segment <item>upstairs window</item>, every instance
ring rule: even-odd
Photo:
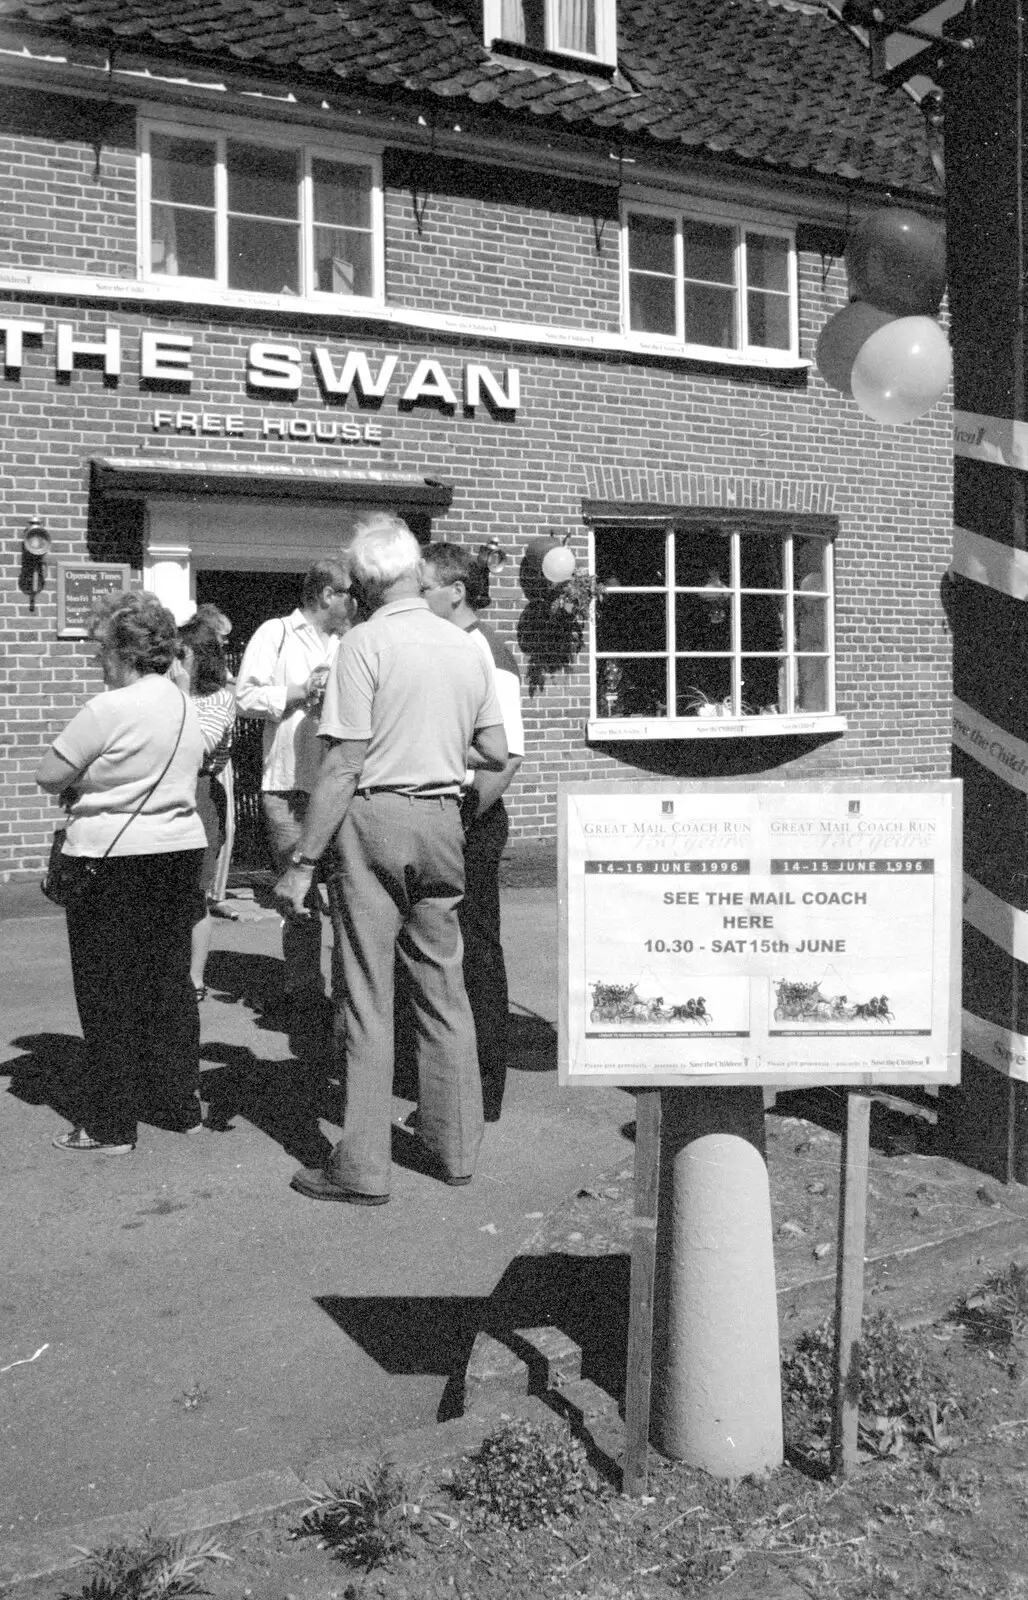
[[[625,320],[626,332],[656,336],[672,344],[705,352],[797,354],[796,274],[794,245],[790,234],[763,226],[692,217],[683,213],[629,207],[624,222]]]
[[[144,128],[142,150],[144,234],[142,242],[144,276],[156,279],[183,278],[241,291],[303,297],[326,295],[374,299],[380,297],[381,226],[380,183],[375,157],[342,155],[299,143],[271,143],[222,133],[155,125]]]
[[[612,64],[616,61],[616,22],[614,0],[485,0],[485,41],[487,46],[518,45],[534,51],[574,56]]]
[[[597,524],[593,533],[593,572],[606,591],[596,608],[593,626],[593,707],[590,734],[601,737],[661,737],[660,723],[683,738],[727,731],[788,732],[797,720],[829,718],[835,711],[832,539],[824,518],[735,516],[712,513],[679,521]]]

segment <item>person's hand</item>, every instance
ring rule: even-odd
[[[305,688],[305,706],[308,712],[319,711],[323,700],[329,671],[327,665],[313,669],[308,679]]]
[[[284,916],[293,921],[311,921],[315,915],[306,904],[313,876],[313,869],[291,864],[272,888],[272,897]]]

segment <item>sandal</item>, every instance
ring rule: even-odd
[[[135,1141],[120,1143],[109,1143],[94,1139],[81,1126],[54,1136],[52,1140],[53,1146],[60,1149],[75,1151],[92,1151],[116,1155],[131,1153],[135,1148]]]

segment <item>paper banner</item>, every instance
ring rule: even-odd
[[[963,919],[1002,950],[1028,966],[1028,913],[1008,904],[975,880],[970,874],[963,873]]]
[[[1005,731],[962,701],[954,697],[953,708],[953,744],[981,765],[1021,792],[1028,793],[1028,743]]]
[[[953,451],[955,455],[1028,471],[1028,423],[992,417],[976,413],[956,410],[953,415]]]
[[[953,531],[953,556],[951,566],[952,572],[1019,600],[1028,599],[1028,553],[1013,548],[955,525]]]
[[[1028,1081],[1028,1038],[980,1018],[965,1009],[962,1013],[962,1049],[1003,1075],[1021,1081]]]

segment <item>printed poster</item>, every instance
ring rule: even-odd
[[[559,796],[562,935],[561,1081],[649,1086],[694,1083],[778,1085],[957,1082],[959,1074],[960,916],[960,784],[945,782],[602,784],[563,785]]]

